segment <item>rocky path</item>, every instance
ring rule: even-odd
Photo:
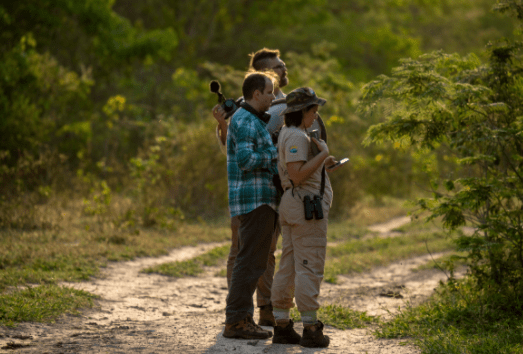
[[[113,263],[103,270],[101,276],[88,282],[65,284],[99,295],[98,308],[85,311],[82,316],[64,316],[54,324],[23,323],[17,329],[0,329],[0,352],[13,353],[234,353],[328,353],[409,354],[420,353],[417,349],[398,340],[387,340],[377,339],[370,334],[368,329],[353,329],[343,330],[327,327],[326,332],[331,338],[331,346],[325,349],[309,349],[298,346],[274,344],[270,340],[235,340],[222,337],[225,301],[227,291],[225,278],[215,276],[216,269],[211,269],[202,276],[177,279],[160,275],[139,273],[141,269],[157,264],[191,258],[221,244],[208,244],[195,247],[186,247],[174,250],[167,256],[156,258],[144,258],[126,262]],[[362,274],[351,276],[340,276],[339,285],[324,283],[321,290],[321,303],[334,303],[349,306],[353,309],[386,317],[389,312],[427,298],[444,274],[438,271],[430,270],[414,273],[410,270],[429,260],[431,256],[424,256],[397,263]],[[398,220],[376,231],[384,235],[408,219]],[[382,296],[392,291],[396,297]],[[297,330],[301,333],[301,324],[296,324]]]

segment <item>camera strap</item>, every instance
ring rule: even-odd
[[[257,117],[259,119],[266,124],[268,123],[270,119],[270,115],[265,112],[259,112],[255,110],[252,106],[247,103],[248,102],[243,101],[240,105],[240,107],[244,108],[246,110]]]

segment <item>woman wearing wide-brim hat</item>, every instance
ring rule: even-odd
[[[323,276],[326,252],[328,215],[333,195],[332,188],[324,167],[326,159],[330,159],[328,145],[322,140],[309,137],[307,130],[318,117],[317,110],[326,103],[325,99],[319,98],[311,88],[303,87],[290,92],[286,98],[287,108],[282,112],[285,116],[285,125],[280,132],[278,140],[278,170],[284,191],[279,209],[280,220],[282,229],[282,254],[279,269],[274,278],[271,299],[273,310],[277,325],[274,330],[273,343],[299,344],[306,347],[328,347],[330,338],[323,335],[323,323],[317,319],[317,312],[319,308],[318,297]],[[293,328],[293,322],[290,318],[290,309],[294,306],[294,297],[304,325],[302,338]],[[304,210],[306,202],[309,208],[308,213]],[[315,156],[313,146],[319,151]]]

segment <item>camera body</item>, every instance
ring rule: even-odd
[[[313,199],[311,200],[310,196],[305,196],[303,200],[304,205],[305,217],[306,220],[312,220],[313,218],[317,220],[323,219],[324,215],[323,214],[322,199],[318,196],[313,196]]]
[[[239,107],[241,102],[243,101],[243,98],[239,98],[238,100],[230,99],[226,99],[220,91],[221,87],[219,81],[213,80],[210,84],[210,92],[218,94],[218,102],[221,106],[221,107],[226,113],[225,119],[227,119],[233,115]]]
[[[232,99],[226,99],[222,104],[221,102],[221,106],[227,114],[226,115],[225,119],[227,119],[233,115],[239,107],[239,102],[235,101]]]

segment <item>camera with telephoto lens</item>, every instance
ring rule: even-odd
[[[311,220],[314,218],[313,217],[317,220],[323,219],[324,215],[323,216],[323,211],[321,199],[319,196],[314,196],[312,200],[309,196],[305,196],[303,200],[304,205],[305,217],[306,220]]]
[[[227,119],[233,115],[239,107],[241,102],[243,101],[243,98],[239,98],[238,100],[230,99],[226,99],[220,91],[221,87],[219,82],[215,80],[210,82],[210,92],[218,94],[218,102],[226,113],[225,119]]]

